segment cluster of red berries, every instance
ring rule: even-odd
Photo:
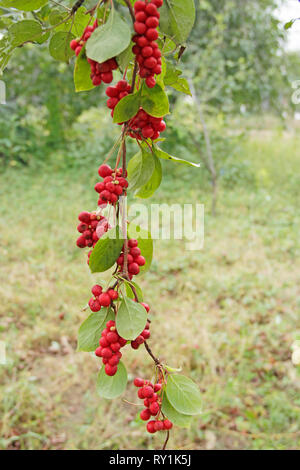
[[[146,261],[144,257],[141,255],[141,251],[138,245],[138,241],[135,239],[128,239],[128,245],[129,251],[127,259],[128,265],[128,273],[131,280],[133,275],[138,275],[140,271],[140,267],[145,265]],[[123,271],[124,261],[124,245],[121,252],[121,253],[117,260],[117,263],[120,268],[120,271]]]
[[[115,171],[107,164],[103,164],[99,167],[98,172],[99,176],[103,178],[103,181],[96,184],[95,189],[99,194],[98,205],[105,205],[108,203],[112,204],[112,205],[116,203],[121,195],[126,195],[126,189],[128,186],[128,181],[126,180],[127,174],[127,170],[124,178],[122,168],[120,168]]]
[[[130,136],[139,140],[143,138],[149,138],[155,140],[159,138],[161,132],[162,132],[166,129],[166,125],[162,117],[160,118],[155,117],[151,116],[145,111],[141,107],[136,116],[129,121],[129,126],[131,130],[129,134]]]
[[[150,332],[150,323],[151,322],[147,321],[145,328],[141,333],[135,340],[131,341],[131,347],[136,350],[145,342],[145,340],[149,339],[151,335]],[[149,305],[143,302],[140,304],[146,309],[147,313],[151,310],[150,309]]]
[[[140,416],[143,421],[148,421],[147,426],[147,431],[152,434],[158,431],[166,430],[170,430],[173,426],[172,422],[167,419],[158,419],[161,409],[161,398],[160,393],[162,389],[162,384],[160,383],[153,384],[149,381],[137,377],[134,381],[134,385],[139,388],[138,393],[138,397],[144,401],[145,409],[141,410]],[[151,417],[151,416],[155,416],[157,419],[149,421]]]
[[[127,341],[119,336],[116,330],[115,321],[111,320],[107,322],[106,327],[102,332],[101,337],[99,341],[100,346],[96,349],[95,353],[97,357],[102,357],[102,361],[105,366],[105,373],[109,376],[114,376],[117,371],[119,362],[122,356],[120,349],[126,345]]]
[[[107,307],[112,303],[110,302],[114,301],[118,299],[118,292],[113,289],[108,289],[108,291],[107,292],[103,292],[103,288],[99,285],[95,285],[91,290],[92,293],[94,297],[89,300],[89,305],[90,309],[94,312],[96,312],[100,311],[101,307]]]
[[[114,109],[120,100],[126,96],[131,92],[131,87],[129,83],[125,80],[120,80],[115,86],[111,86],[107,88],[105,93],[108,96],[107,105],[108,108],[111,109],[111,115],[113,118],[114,110]]]
[[[156,82],[154,75],[160,75],[162,70],[161,63],[161,52],[156,41],[158,38],[158,33],[157,28],[159,25],[160,14],[157,9],[163,5],[163,0],[139,0],[134,3],[135,19],[134,28],[137,34],[132,38],[135,43],[132,49],[133,53],[136,55],[136,59],[139,65],[139,73],[141,78],[145,78],[146,84],[149,88],[153,88],[155,86]]]
[[[94,247],[97,242],[102,235],[108,230],[109,226],[107,219],[105,217],[98,215],[94,212],[81,212],[78,217],[80,223],[77,228],[78,232],[81,234],[76,243],[79,248]]]
[[[166,125],[162,117],[160,118],[151,116],[146,112],[141,107],[137,114],[129,121],[128,126],[130,130],[129,135],[134,138],[140,140],[143,138],[150,138],[153,140],[159,139],[160,133],[166,129]],[[107,101],[107,105],[111,112],[112,118],[114,113],[114,109],[120,100],[129,94],[131,90],[129,83],[125,80],[121,80],[114,87],[112,86],[108,87],[105,94],[109,97]]]
[[[98,63],[98,62],[88,58],[88,61],[91,67],[91,79],[94,86],[99,86],[102,82],[107,83],[111,83],[113,79],[113,75],[112,71],[117,69],[118,65],[115,59],[112,58],[102,63]],[[91,36],[94,31],[98,26],[97,19],[94,24],[86,27],[81,38],[71,41],[70,45],[71,49],[75,51],[76,56],[78,56],[85,44]]]

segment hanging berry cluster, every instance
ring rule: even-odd
[[[147,421],[146,430],[151,434],[161,431],[166,431],[165,447],[168,441],[170,429],[177,423],[185,423],[200,409],[197,387],[190,379],[175,374],[154,355],[149,345],[151,320],[149,316],[150,309],[149,304],[142,302],[143,293],[133,278],[148,268],[151,262],[153,247],[151,239],[149,245],[143,237],[137,236],[138,240],[132,236],[131,225],[127,220],[122,196],[127,196],[128,187],[127,162],[126,139],[130,137],[136,140],[141,150],[145,147],[155,154],[155,142],[166,128],[161,111],[166,115],[169,111],[168,98],[161,85],[156,83],[156,77],[162,73],[162,53],[158,43],[160,14],[158,10],[163,4],[163,0],[137,0],[132,8],[130,0],[125,0],[133,22],[134,35],[132,35],[134,60],[125,67],[122,79],[106,89],[107,105],[112,117],[123,128],[118,143],[120,143],[115,165],[102,164],[97,171],[101,179],[95,184],[94,189],[99,195],[97,212],[82,212],[79,216],[80,223],[77,228],[80,234],[76,245],[81,248],[90,247],[88,262],[92,272],[103,272],[112,268],[111,278],[105,288],[96,283],[91,289],[92,295],[86,308],[90,308],[90,316],[83,322],[79,336],[79,350],[94,351],[96,357],[101,359],[103,364],[99,373],[97,387],[99,395],[108,398],[119,396],[125,389],[127,382],[126,367],[121,360],[124,355],[123,349],[127,344],[134,350],[138,350],[142,344],[154,363],[155,369],[155,380],[134,379],[134,384],[138,389],[138,398],[143,400],[144,408],[140,414],[141,421]],[[112,71],[118,68],[115,56],[102,63],[87,58],[91,68],[91,79],[95,86],[105,83],[111,83],[113,79]],[[96,20],[93,26],[86,27],[81,38],[71,42],[70,46],[78,56],[98,25]],[[192,397],[190,401],[186,399],[186,394],[178,398],[180,388],[188,390]],[[109,224],[104,210],[114,217],[113,229]],[[104,2],[104,18],[109,3]],[[113,2],[109,16],[113,20]],[[108,235],[101,240],[102,236],[109,231]],[[110,240],[110,233],[115,236]],[[111,154],[116,150],[114,145]],[[167,418],[172,416],[172,422]]]
[[[107,220],[103,215],[99,215],[95,212],[81,212],[78,217],[80,223],[77,228],[78,232],[82,234],[77,240],[77,246],[80,248],[90,247],[94,247],[97,242],[105,232],[107,232],[109,225]]]
[[[150,2],[139,0],[134,4],[135,18],[134,28],[137,34],[132,38],[135,43],[133,47],[133,52],[136,56],[137,63],[139,64],[139,71],[140,77],[145,79],[146,84],[149,88],[153,88],[156,84],[155,75],[161,75],[162,69],[161,52],[156,41],[158,38],[158,30],[160,14],[157,9],[163,5],[163,0],[150,0]]]
[[[141,251],[138,245],[138,241],[134,239],[130,239],[128,242],[129,252],[127,256],[128,271],[130,281],[134,275],[138,275],[140,271],[140,267],[145,265],[146,261],[144,257],[141,255]],[[117,264],[119,267],[119,271],[123,273],[124,265],[124,245],[121,254],[117,260]]]
[[[152,434],[158,431],[169,430],[173,427],[173,423],[167,419],[163,416],[161,411],[162,395],[162,385],[161,381],[154,384],[147,380],[139,378],[134,378],[134,385],[139,388],[138,393],[138,398],[144,401],[145,408],[140,412],[140,418],[144,421],[148,421],[146,428],[148,432]],[[151,416],[155,417],[155,420],[150,420]]]
[[[113,205],[116,204],[120,196],[122,195],[126,196],[126,189],[128,186],[128,181],[126,180],[127,174],[127,170],[124,178],[122,168],[117,169],[116,171],[112,169],[109,165],[104,164],[99,167],[98,172],[99,176],[103,178],[103,181],[96,184],[94,190],[99,193],[98,206],[106,205],[108,203]]]
[[[117,69],[118,65],[114,57],[102,63],[99,63],[89,58],[88,59],[91,69],[91,79],[94,86],[99,86],[103,82],[107,84],[111,83],[113,80],[113,71]],[[98,26],[98,21],[96,20],[93,25],[88,25],[85,29],[82,36],[78,39],[72,40],[70,43],[70,47],[75,53],[77,57],[88,40],[91,36],[94,31]]]

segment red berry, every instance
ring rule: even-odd
[[[152,387],[148,386],[144,386],[141,390],[143,391],[144,398],[149,398],[153,397],[154,392]]]
[[[110,344],[110,348],[111,348],[113,352],[117,353],[120,350],[121,346],[119,342],[115,342],[115,343]]]
[[[163,425],[165,430],[169,430],[173,427],[173,423],[167,419],[166,418],[163,422]]]
[[[75,51],[78,46],[78,42],[76,40],[72,40],[70,43],[70,48]]]
[[[118,89],[115,87],[110,86],[110,87],[107,88],[105,93],[106,93],[107,96],[111,98],[115,98],[118,97],[119,93]]]
[[[90,213],[86,212],[81,212],[78,217],[79,220],[84,223],[89,224],[90,222]]]
[[[134,7],[135,12],[141,11],[145,10],[146,6],[146,5],[143,1],[139,0],[135,2]]]
[[[111,299],[109,295],[107,294],[109,293],[102,293],[99,297],[99,301],[100,305],[105,306],[103,307],[108,307],[110,305],[111,301]]]
[[[160,8],[163,4],[163,0],[151,0],[151,3],[157,6],[157,8]]]
[[[92,298],[92,299],[89,300],[89,305],[90,309],[94,312],[96,312],[100,311],[101,307],[101,305],[99,301]]]
[[[92,294],[96,297],[100,295],[102,292],[102,287],[99,285],[95,285],[94,287],[93,285],[92,291],[91,289]]]
[[[113,76],[112,72],[104,72],[106,73],[101,73],[101,78],[103,82],[107,84],[112,82],[113,80]]]
[[[108,294],[112,300],[117,300],[118,298],[118,292],[113,289],[109,289],[107,293],[108,293]]]
[[[140,248],[136,247],[134,247],[130,249],[130,255],[131,255],[135,258],[141,255],[141,251]]]
[[[151,414],[148,408],[147,408],[143,410],[142,410],[140,414],[141,419],[145,421],[148,421],[150,419],[151,415]]]
[[[109,343],[115,343],[117,342],[119,337],[117,333],[113,331],[107,334],[106,338]]]
[[[141,11],[136,13],[135,18],[137,22],[141,22],[144,23],[146,21],[147,17],[147,16],[144,11]]]
[[[156,432],[155,425],[155,421],[149,421],[147,424],[147,431],[152,434]]]
[[[135,378],[134,380],[134,384],[136,387],[140,387],[144,386],[144,380],[140,378]]]
[[[98,357],[101,357],[102,356],[101,352],[102,354],[102,347],[98,347],[95,351],[95,355]]]
[[[147,29],[146,25],[145,24],[141,22],[135,21],[134,26],[135,31],[139,34],[141,35],[145,33]]]
[[[139,274],[140,270],[139,265],[136,263],[133,263],[129,264],[128,268],[128,272],[134,275],[135,275]]]
[[[102,357],[105,358],[110,359],[113,355],[113,353],[109,347],[105,348],[103,348],[102,351]]]
[[[151,335],[149,330],[148,329],[144,329],[142,333],[141,332],[141,336],[143,336],[144,340],[146,340],[150,338],[150,334]]]
[[[112,170],[110,166],[106,164],[102,164],[99,168],[98,171],[99,177],[100,175],[103,179],[104,178],[108,176],[111,176],[112,172]]]
[[[138,265],[140,266],[144,266],[146,262],[145,258],[142,256],[138,256],[135,260]]]
[[[114,376],[116,374],[117,370],[117,366],[112,366],[108,364],[106,364],[105,369],[105,373],[109,376]]]
[[[158,403],[156,402],[154,402],[150,404],[149,410],[151,414],[151,415],[156,416],[160,409],[160,407]]]
[[[119,358],[115,355],[114,355],[109,359],[108,364],[111,366],[117,366],[119,362]]]
[[[146,57],[151,57],[153,53],[153,51],[152,47],[148,46],[146,46],[142,48],[141,53],[143,57],[148,58]]]
[[[162,385],[158,383],[154,385],[154,392],[157,392],[161,390],[162,386]]]
[[[106,336],[105,338],[104,336],[100,338],[99,343],[102,348],[105,348],[109,346],[109,342],[107,341]]]
[[[144,394],[144,390],[143,390],[144,388],[145,387],[141,388],[138,390],[138,396],[140,399],[144,399],[145,398]]]
[[[145,34],[148,40],[149,39],[151,41],[156,41],[154,40],[158,39],[158,31],[156,29],[152,28],[150,29],[148,29]],[[144,24],[145,28],[147,27]]]
[[[145,22],[147,27],[150,28],[157,28],[159,24],[159,20],[155,16],[151,16],[147,18],[146,22]]]
[[[162,421],[156,421],[154,425],[154,429],[157,431],[160,431],[164,429],[164,425]]]
[[[145,10],[148,15],[155,15],[157,12],[157,8],[155,4],[151,3],[150,3],[146,6]]]
[[[138,245],[138,241],[135,239],[129,239],[128,242],[128,246],[131,248],[137,247]]]

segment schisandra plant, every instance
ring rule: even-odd
[[[188,83],[177,66],[185,49],[185,44],[194,23],[195,15],[194,0],[173,0],[165,3],[161,0],[125,0],[125,5],[101,0],[89,11],[84,6],[84,1],[80,0],[71,8],[45,0],[31,0],[27,2],[0,0],[0,5],[11,9],[13,21],[0,44],[0,68],[4,68],[15,48],[29,42],[40,44],[49,40],[49,52],[56,60],[67,61],[75,54],[74,82],[77,93],[87,91],[117,79],[116,85],[106,87],[107,104],[114,122],[121,127],[120,135],[112,150],[98,169],[100,180],[93,189],[99,194],[97,208],[91,212],[80,212],[79,217],[77,247],[89,248],[87,262],[92,273],[101,273],[113,268],[111,277],[105,289],[101,280],[91,288],[92,296],[87,307],[91,312],[79,329],[78,351],[94,352],[103,362],[97,380],[97,389],[100,396],[109,400],[124,394],[127,384],[127,372],[122,359],[128,346],[136,350],[143,344],[154,364],[153,379],[135,378],[134,384],[138,389],[138,398],[143,401],[144,408],[140,414],[140,419],[147,422],[146,429],[150,433],[166,431],[165,448],[173,425],[188,427],[193,417],[201,412],[201,401],[198,387],[193,381],[160,361],[149,346],[151,320],[149,305],[143,301],[143,292],[134,279],[150,268],[153,250],[153,243],[149,233],[127,220],[124,201],[129,191],[137,197],[148,198],[159,188],[162,178],[161,158],[177,164],[198,165],[170,155],[159,148],[160,135],[166,128],[164,117],[169,114],[169,101],[166,92],[167,85],[182,93],[190,94]],[[139,151],[127,163],[127,139],[133,139]],[[117,159],[111,166],[106,162],[115,154]],[[34,11],[31,17],[21,11]]]

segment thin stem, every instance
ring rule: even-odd
[[[133,8],[131,4],[130,0],[124,0],[129,10],[132,20],[133,24],[135,21],[135,16]]]
[[[129,254],[128,246],[127,227],[127,223],[126,204],[123,205],[122,222],[122,226],[124,241],[124,258],[123,273],[126,278],[128,278],[128,252]],[[126,145],[125,136],[123,135],[122,147],[122,172],[124,178],[126,174]],[[125,126],[123,131],[124,135]]]
[[[144,345],[148,353],[151,357],[157,366],[161,368],[162,366],[162,365],[159,360],[159,359],[155,357],[146,340],[144,343]]]
[[[170,433],[168,429],[166,439],[162,448],[162,450],[165,450],[169,439]]]

